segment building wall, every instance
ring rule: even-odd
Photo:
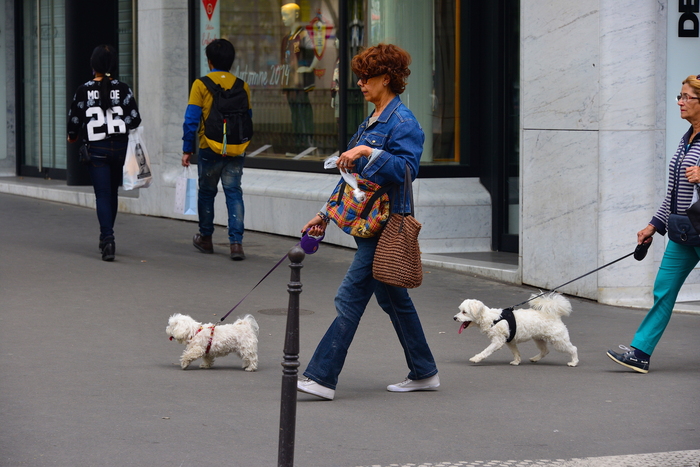
[[[521,4],[522,174],[522,282],[544,288],[551,288],[632,252],[636,245],[636,233],[648,223],[663,198],[666,186],[667,158],[665,153],[666,83],[667,2],[624,0],[585,0],[570,2],[522,0]],[[646,260],[636,263],[631,257],[564,287],[562,291],[611,304],[629,306],[648,306],[652,301],[652,285],[663,253],[665,239],[657,235]],[[693,273],[682,290],[680,300],[698,299],[698,276]],[[680,139],[681,134],[668,136]]]

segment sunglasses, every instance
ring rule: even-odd
[[[359,75],[359,79],[362,83],[363,84],[367,84],[368,81],[373,78],[383,75],[383,73],[380,74],[372,75],[371,76],[367,75]]]

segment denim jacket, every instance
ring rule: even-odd
[[[403,200],[403,187],[406,163],[409,166],[412,180],[417,176],[425,138],[423,130],[413,114],[401,101],[400,97],[396,96],[386,107],[375,123],[369,126],[369,117],[360,125],[358,131],[353,137],[347,149],[360,145],[365,145],[373,148],[373,152],[369,159],[362,157],[356,161],[355,170],[364,178],[383,186],[387,184],[397,184],[396,188],[389,192],[391,203],[391,211],[395,213],[402,213],[411,212],[410,199]]]

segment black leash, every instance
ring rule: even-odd
[[[503,309],[500,317],[494,321],[494,325],[500,321],[505,320],[508,322],[510,331],[509,336],[506,342],[511,342],[515,335],[516,329],[515,319],[513,314],[514,308],[525,304],[539,297],[552,292],[580,279],[620,261],[628,257],[633,255],[637,261],[643,260],[647,253],[648,249],[651,244],[651,240],[648,242],[639,244],[634,251],[617,259],[597,268],[567,282],[547,291],[543,292],[524,301],[516,305]]]
[[[540,294],[509,308],[511,311],[516,307],[527,303],[541,296],[554,291],[591,274],[605,268],[626,258],[633,255],[637,261],[643,260],[647,253],[648,249],[651,244],[651,240],[649,242],[637,245],[636,249],[632,252],[604,265],[599,267],[576,278],[545,292],[540,293]]]
[[[274,265],[246,295],[227,313],[220,319],[220,322],[223,322],[247,297],[250,293],[254,290],[288,257],[288,252]]]

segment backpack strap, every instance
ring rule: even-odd
[[[205,75],[199,78],[198,79],[202,82],[212,95],[216,92],[216,87],[222,88],[220,86],[215,83],[214,82],[211,78]]]
[[[213,96],[218,89],[225,91],[222,86],[214,82],[209,76],[205,75],[198,79],[204,84]],[[233,85],[231,89],[242,88],[244,82],[239,78],[234,76],[235,80]]]

